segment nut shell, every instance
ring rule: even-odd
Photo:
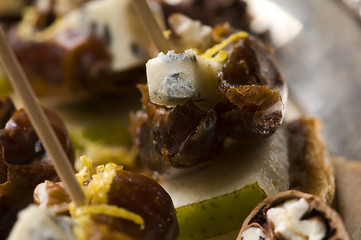
[[[350,240],[351,238],[341,218],[335,210],[334,210],[318,197],[314,195],[308,194],[295,190],[291,190],[275,194],[267,198],[258,205],[250,214],[246,219],[243,224],[239,234],[237,240],[243,240],[242,233],[251,227],[256,227],[261,229],[266,236],[270,239],[278,239],[276,236],[271,223],[267,218],[267,211],[271,208],[275,207],[289,200],[293,199],[297,199],[304,198],[309,205],[309,209],[303,218],[303,219],[307,219],[306,215],[319,217],[326,223],[327,227],[326,237],[323,239],[335,240],[337,239]]]

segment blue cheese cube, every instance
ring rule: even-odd
[[[220,65],[216,62],[209,61],[200,57],[190,50],[187,50],[183,53],[178,54],[173,51],[169,51],[167,54],[161,53],[155,58],[149,60],[146,65],[147,71],[147,76],[150,99],[155,104],[167,106],[174,106],[185,103],[189,100],[192,100],[202,107],[206,108],[214,105],[217,100],[218,85],[217,84],[216,73]]]
[[[97,0],[86,3],[81,11],[83,22],[94,32],[101,37],[107,42],[109,50],[113,57],[112,64],[113,71],[114,70],[120,71],[143,65],[149,58],[148,49],[151,43],[151,40],[131,0]],[[152,3],[151,8],[155,16],[160,24],[163,25],[162,19],[162,14],[159,5]]]

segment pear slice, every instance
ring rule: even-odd
[[[177,215],[180,227],[180,232],[179,239],[202,239],[214,237],[240,228],[244,219],[258,203],[262,201],[265,197],[281,191],[286,191],[289,187],[287,139],[284,128],[280,128],[276,133],[260,145],[252,147],[233,142],[226,143],[225,151],[207,168],[187,176],[161,181],[162,185],[171,196],[177,210]]]

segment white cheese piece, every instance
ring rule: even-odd
[[[176,51],[182,52],[190,48],[195,48],[202,52],[209,48],[213,45],[212,30],[211,26],[203,25],[199,20],[194,20],[184,15],[177,13],[171,15],[168,19],[169,24],[172,30],[178,37],[172,41],[173,45],[178,50]]]
[[[81,11],[84,23],[94,32],[105,40],[109,46],[109,52],[113,55],[112,65],[111,65],[114,70],[122,71],[130,68],[143,65],[149,58],[148,51],[151,41],[143,24],[131,0],[97,0],[86,3]],[[153,3],[151,6],[154,14],[160,23],[162,20],[162,14],[160,8]]]
[[[303,198],[300,199],[290,200],[277,207],[272,208],[267,211],[267,216],[274,226],[275,233],[279,233],[286,239],[301,240],[305,239],[314,240],[321,240],[325,238],[326,232],[326,226],[321,220],[317,219],[313,219],[301,220],[304,215],[307,211],[309,207],[307,201]]]
[[[260,228],[254,227],[250,227],[252,228],[249,228],[242,233],[242,239],[245,240],[269,240],[269,238],[266,238],[265,234],[264,234]]]
[[[252,16],[250,27],[252,32],[260,34],[268,30],[271,40],[274,46],[278,48],[284,45],[289,42],[297,36],[301,31],[303,27],[302,23],[294,17],[272,1],[268,0],[244,0],[247,5],[247,9],[248,13]]]
[[[147,76],[150,99],[152,103],[168,106],[175,106],[184,103],[189,100],[193,100],[200,105],[211,105],[216,102],[218,89],[216,76],[216,72],[219,66],[219,63],[206,60],[200,57],[190,50],[187,50],[183,53],[177,54],[173,51],[169,51],[167,54],[159,53],[158,57],[149,60],[146,65],[147,71]]]
[[[63,239],[72,240],[76,240],[72,234],[71,221],[69,217],[57,217],[49,213],[46,208],[38,207],[34,205],[30,205],[29,207],[23,210],[19,213],[18,220],[12,230],[8,239],[9,240],[65,240]]]

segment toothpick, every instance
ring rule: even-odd
[[[14,53],[8,44],[3,30],[0,28],[0,62],[16,94],[20,99],[28,116],[42,143],[50,157],[57,173],[61,180],[66,186],[71,197],[77,206],[82,206],[84,203],[84,194],[80,185],[75,178],[74,171],[69,160],[48,120],[35,95],[25,74],[16,58]]]
[[[163,33],[152,12],[149,6],[145,0],[133,0],[134,3],[139,14],[141,19],[142,19],[144,25],[154,42],[159,51],[166,53],[168,51],[172,49],[172,47],[169,41],[164,37]]]

